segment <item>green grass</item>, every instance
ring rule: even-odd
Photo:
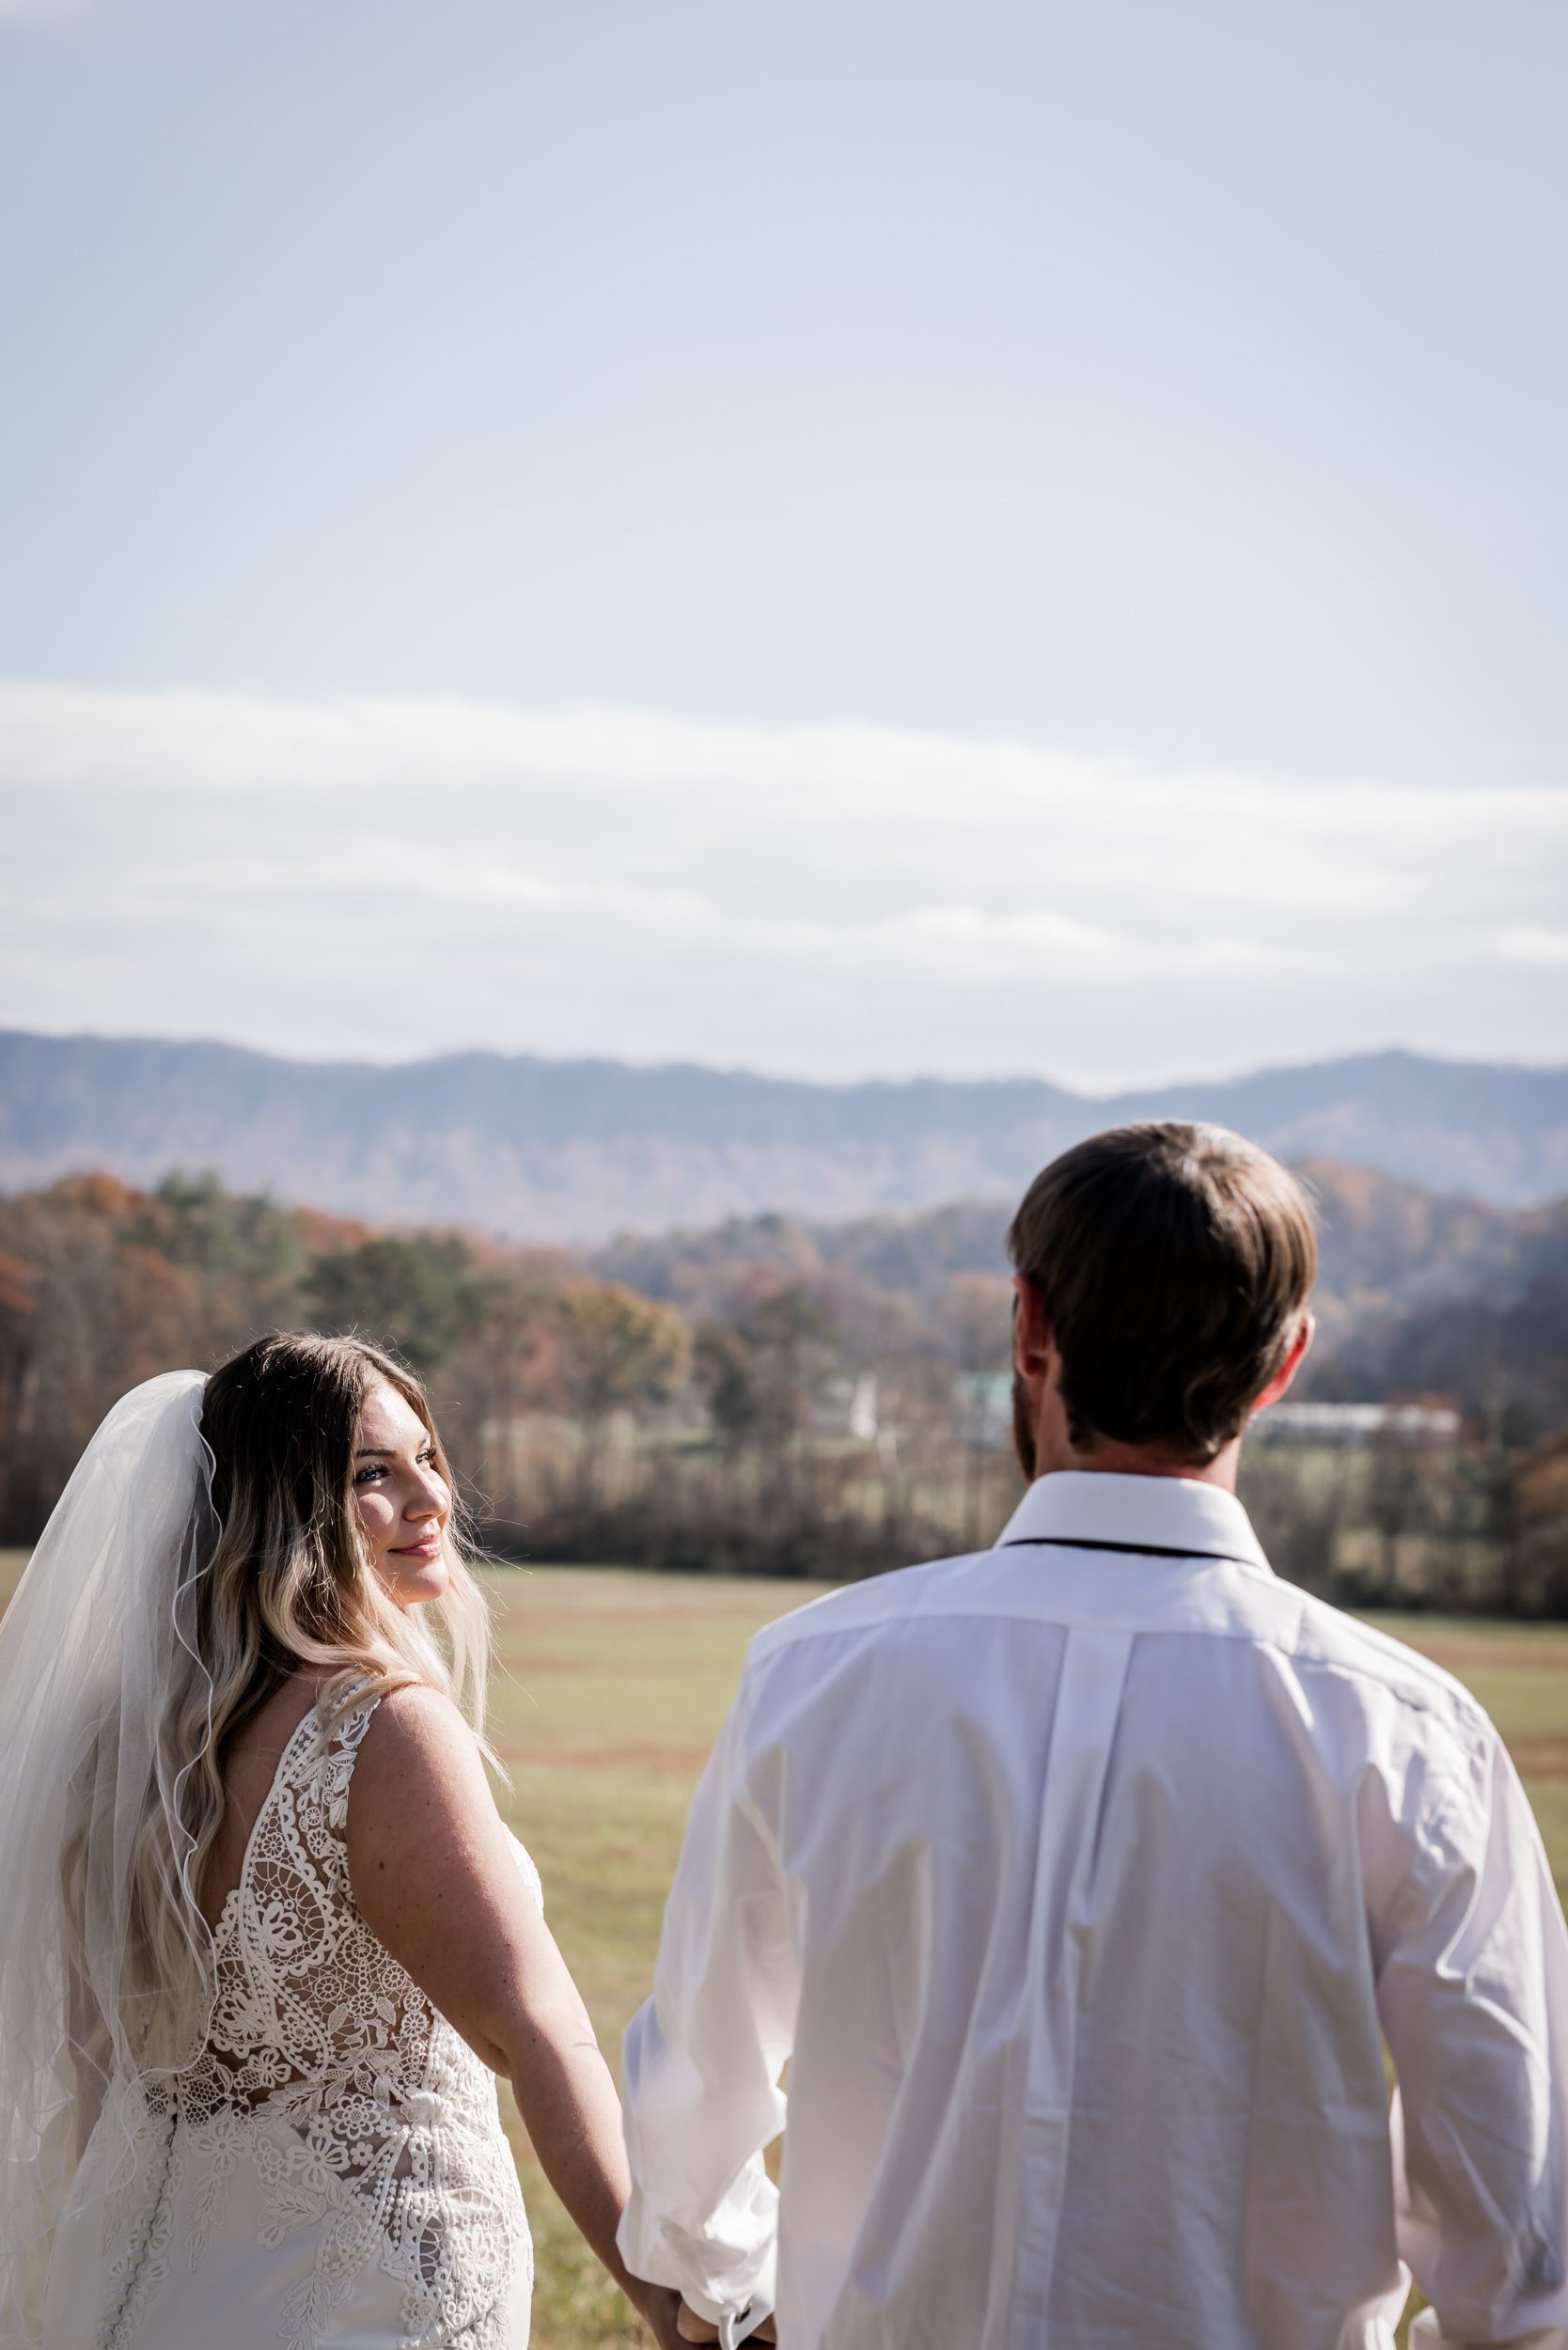
[[[694,1779],[732,1695],[745,1642],[760,1626],[814,1595],[817,1586],[604,1569],[492,1570],[487,1579],[496,1601],[499,1664],[492,1708],[493,1731],[510,1773],[510,1817],[540,1863],[551,1921],[612,2056],[626,2020],[647,1989],[665,1892],[675,1862]],[[1568,1888],[1568,1625],[1537,1626],[1404,1615],[1374,1620],[1454,1672],[1479,1694],[1514,1752],[1542,1825],[1560,1892]],[[595,2350],[648,2339],[587,2256],[546,2185],[508,2105],[540,2255],[534,2336],[536,2350]],[[21,1558],[0,1553],[0,1602],[13,1587]]]

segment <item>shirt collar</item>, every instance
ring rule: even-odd
[[[1058,1470],[1040,1477],[1029,1486],[1000,1536],[998,1546],[1030,1543],[1114,1547],[1146,1553],[1224,1558],[1273,1573],[1244,1508],[1234,1496],[1215,1484],[1191,1479]]]

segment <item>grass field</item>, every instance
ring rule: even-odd
[[[492,1705],[494,1738],[511,1774],[510,1820],[540,1863],[550,1919],[610,2052],[647,1988],[665,1891],[675,1861],[692,1786],[733,1690],[745,1641],[766,1622],[814,1595],[814,1585],[595,1570],[502,1570],[488,1577],[497,1606],[500,1667]],[[1568,1891],[1568,1624],[1543,1628],[1425,1616],[1375,1620],[1463,1679],[1489,1709],[1513,1752],[1536,1807],[1560,1892]],[[510,2115],[538,2248],[535,2350],[597,2350],[647,2338],[581,2250]],[[0,1554],[0,1601],[12,1588],[21,1559]]]

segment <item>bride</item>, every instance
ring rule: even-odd
[[[0,1627],[0,2344],[24,2350],[523,2350],[530,2330],[531,2244],[492,2075],[505,2073],[543,2167],[582,2233],[665,2344],[677,2342],[677,2296],[628,2278],[613,2242],[627,2188],[618,2102],[583,2004],[544,1921],[536,1870],[499,1819],[481,1756],[487,1611],[452,1542],[450,1477],[424,1393],[405,1371],[358,1340],[295,1335],[259,1340],[210,1377],[170,1372],[126,1395],[87,1447]]]

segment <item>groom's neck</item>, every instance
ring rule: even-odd
[[[1183,1480],[1204,1482],[1235,1493],[1242,1437],[1238,1434],[1207,1463],[1179,1456],[1167,1448],[1139,1446],[1099,1435],[1080,1444],[1071,1434],[1058,1382],[1054,1381],[1035,1397],[1033,1426],[1036,1477],[1061,1471]]]

